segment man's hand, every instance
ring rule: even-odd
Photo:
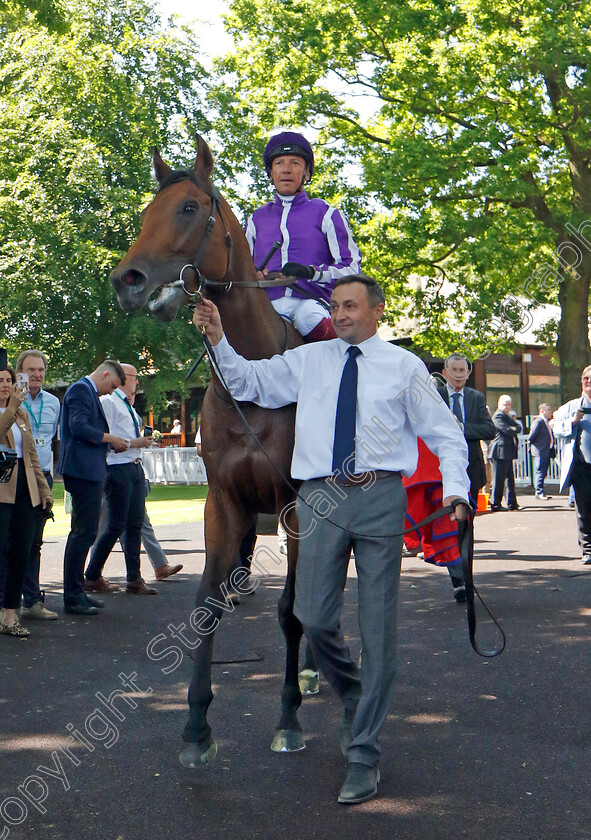
[[[443,507],[450,505],[455,501],[462,502],[455,507],[454,512],[449,515],[450,521],[463,521],[468,519],[470,511],[470,507],[468,503],[458,497],[446,497],[442,503]]]
[[[153,445],[154,441],[152,436],[141,436],[130,441],[130,448],[143,448],[148,447]]]
[[[223,336],[223,330],[218,308],[210,300],[203,298],[201,303],[195,307],[192,320],[195,326],[199,329],[205,328],[205,333],[210,342],[213,346],[217,345],[221,340]]]
[[[125,451],[129,448],[129,442],[121,437],[110,434],[105,434],[103,437],[103,442],[110,444],[111,448],[117,453]]]
[[[584,416],[584,412],[582,408],[578,408],[572,420],[572,425],[574,425],[580,421]]]

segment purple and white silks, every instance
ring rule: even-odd
[[[279,271],[286,262],[295,262],[314,266],[316,272],[313,279],[299,279],[296,285],[315,296],[329,301],[334,284],[340,277],[360,272],[361,254],[354,241],[347,220],[341,212],[321,199],[310,199],[304,190],[290,199],[283,199],[278,195],[271,201],[255,211],[245,224],[245,232],[255,265],[261,265],[276,239],[283,244],[267,265],[268,271]],[[286,296],[303,297],[295,290],[279,287],[266,290],[270,299],[274,300]]]

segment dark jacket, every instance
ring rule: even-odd
[[[480,440],[493,440],[496,430],[487,409],[484,395],[475,389],[464,387],[464,427],[463,431],[468,445],[468,458],[469,462],[467,470],[472,490],[479,489],[486,484],[486,473],[482,451],[480,444]],[[440,393],[445,402],[450,406],[450,400],[447,387],[441,387]]]
[[[548,427],[544,418],[539,415],[533,422],[528,438],[532,455],[537,456],[544,455],[550,452],[551,437]],[[555,457],[552,453],[550,457]]]
[[[497,433],[489,451],[489,457],[493,460],[513,460],[517,458],[518,452],[518,441],[517,436],[522,430],[521,423],[499,409],[493,414],[492,420],[497,431]]]
[[[82,378],[68,389],[64,399],[60,428],[61,442],[61,454],[58,470],[60,474],[96,482],[106,482],[106,459],[108,444],[102,442],[103,435],[109,432],[109,427],[96,391],[88,379]]]

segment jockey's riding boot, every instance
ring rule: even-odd
[[[303,337],[306,343],[310,343],[332,339],[337,337],[332,322],[330,318],[325,318]]]

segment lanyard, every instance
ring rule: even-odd
[[[136,438],[140,436],[139,431],[139,426],[136,417],[132,408],[127,399],[120,396],[120,394],[115,391],[115,395],[125,404],[131,416],[133,423],[134,429],[136,434]]]
[[[24,405],[31,417],[34,422],[38,436],[40,429],[43,407],[43,397],[41,397],[39,415],[37,419],[33,412],[32,407],[25,400]]]

